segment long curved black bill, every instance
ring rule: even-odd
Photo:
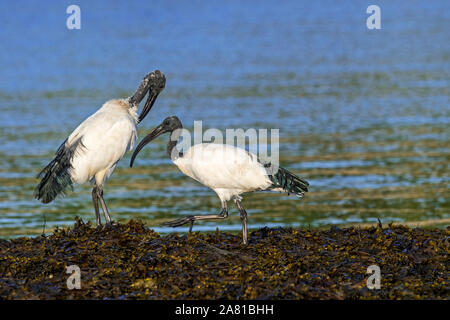
[[[159,92],[152,92],[151,88],[149,91],[149,94],[145,104],[138,119],[138,123],[139,123],[144,119],[151,109],[155,102],[159,94]]]
[[[164,129],[162,125],[159,125],[158,127],[153,130],[153,131],[143,138],[141,142],[138,145],[132,155],[130,162],[130,167],[132,167],[135,159],[137,155],[141,150],[144,146],[162,134],[165,133]]]

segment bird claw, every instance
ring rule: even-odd
[[[178,227],[184,225],[188,223],[192,223],[195,221],[195,217],[193,216],[188,216],[186,217],[177,219],[162,223],[162,226],[174,227]]]

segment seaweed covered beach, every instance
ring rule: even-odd
[[[222,232],[161,235],[146,227],[141,221],[131,220],[125,224],[115,224],[106,228],[97,228],[77,218],[73,228],[56,229],[53,235],[0,240],[0,299],[253,299],[449,299],[449,270],[450,228],[444,229],[412,228],[396,225],[361,228],[356,227],[320,229],[264,228],[250,232],[248,246],[240,245],[241,235]],[[81,288],[69,290],[66,281],[72,275],[65,268],[76,264],[81,270]],[[366,269],[372,265],[377,265],[381,270],[380,289],[368,289],[367,280],[370,275]]]

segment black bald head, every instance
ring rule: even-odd
[[[158,96],[165,87],[166,79],[163,73],[158,70],[154,70],[156,71],[151,72],[145,76],[134,95],[129,98],[130,106],[135,106],[139,104],[143,99],[148,91],[148,97],[146,102],[138,119],[138,123],[142,121],[151,109],[155,102]]]
[[[182,128],[182,124],[178,117],[174,116],[169,116],[162,122],[160,126],[161,126],[164,132],[170,132],[180,128]]]
[[[170,157],[172,157],[172,150],[174,149],[177,142],[176,141],[180,135],[180,130],[176,129],[182,129],[182,124],[178,117],[174,116],[170,116],[163,120],[163,122],[149,133],[148,135],[143,138],[136,148],[131,158],[130,167],[132,167],[136,156],[144,146],[161,135],[167,133],[171,134],[167,147],[167,151]]]
[[[144,77],[134,95],[129,98],[132,105],[139,104],[148,92],[152,95],[156,96],[164,89],[166,80],[164,75],[160,70],[156,70],[149,73]]]
[[[164,74],[159,70],[155,70],[144,77],[144,80],[147,80],[149,84],[149,90],[159,94],[165,87],[166,79]]]

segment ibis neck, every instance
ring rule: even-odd
[[[135,93],[129,99],[130,104],[133,106],[133,105],[137,105],[142,101],[146,94],[150,86],[149,80],[145,78],[141,83]]]
[[[171,132],[169,140],[167,144],[167,149],[166,147],[167,153],[168,155],[171,160],[174,161],[183,156],[183,153],[178,150],[176,146],[181,133],[181,131],[182,127],[179,128]]]

